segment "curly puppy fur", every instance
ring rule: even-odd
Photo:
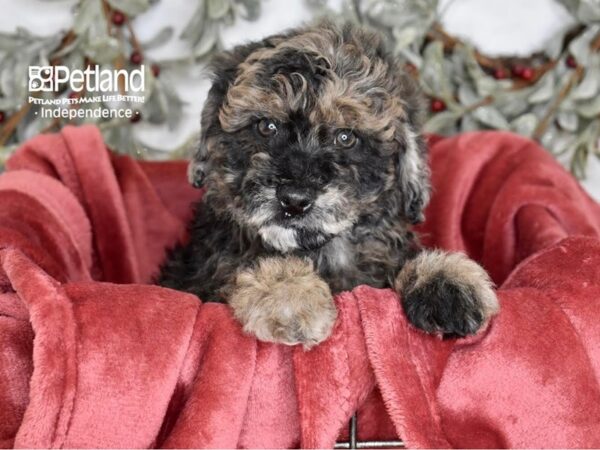
[[[190,242],[173,250],[158,279],[162,285],[197,294],[202,300],[229,302],[246,330],[266,340],[313,345],[326,337],[323,326],[333,327],[331,297],[324,289],[322,279],[334,293],[363,284],[379,287],[396,286],[402,294],[406,314],[413,324],[427,331],[459,336],[475,332],[498,308],[486,274],[473,262],[456,255],[422,252],[410,226],[423,220],[423,210],[429,198],[429,173],[426,150],[421,133],[421,99],[415,85],[385,48],[379,35],[350,25],[341,27],[325,22],[238,47],[217,57],[212,64],[213,83],[203,110],[200,145],[190,165],[189,176],[193,185],[207,189],[190,228]],[[312,261],[311,274],[306,263],[300,269],[297,257]]]

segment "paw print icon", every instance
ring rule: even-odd
[[[29,82],[28,84],[30,92],[37,92],[42,91],[44,92],[53,91],[54,87],[54,82],[53,71],[51,66],[29,66]]]

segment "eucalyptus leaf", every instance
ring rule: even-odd
[[[596,118],[597,121],[600,114],[600,95],[588,101],[582,102],[577,103],[576,108],[578,114],[583,117],[589,119]]]
[[[146,11],[150,6],[150,2],[147,0],[107,0],[111,7],[124,13],[130,16],[136,16]]]
[[[215,46],[218,40],[218,28],[216,24],[211,21],[205,28],[201,37],[194,47],[194,57],[202,57],[208,54]]]
[[[461,84],[458,89],[458,98],[461,104],[465,106],[470,106],[474,104],[480,100],[480,98],[471,87],[467,83]]]
[[[101,0],[86,0],[78,3],[78,4],[74,20],[73,32],[78,35],[84,33],[95,24],[104,22],[104,15]]]
[[[505,130],[509,128],[509,124],[503,115],[495,107],[491,106],[482,106],[473,111],[473,116],[480,122],[485,125],[495,129],[501,129]]]
[[[463,116],[462,115],[460,129],[463,133],[464,132],[476,131],[480,129],[480,127],[477,121],[473,118],[471,114],[467,114]]]
[[[236,10],[240,16],[246,20],[251,21],[257,20],[260,14],[260,0],[236,0],[235,2]]]
[[[600,30],[600,25],[592,25],[579,36],[574,39],[569,45],[569,53],[574,56],[578,63],[587,66],[591,55],[590,45],[592,40],[593,40]]]
[[[471,79],[474,83],[476,87],[477,93],[484,97],[493,93],[497,88],[497,82],[483,71],[476,60],[473,48],[465,46],[462,51],[465,58],[465,67]]]
[[[520,134],[524,136],[531,137],[533,133],[539,122],[538,118],[535,114],[531,113],[527,113],[522,115],[515,119],[510,123],[510,129],[516,133]]]
[[[419,30],[415,26],[401,27],[393,28],[393,33],[395,40],[395,51],[398,52],[403,49],[411,45],[417,38],[420,34]]]
[[[581,82],[572,90],[571,94],[571,98],[577,100],[581,100],[590,99],[598,95],[600,88],[600,67],[590,67],[586,72]]]
[[[578,125],[578,116],[574,112],[570,112],[560,111],[557,116],[557,120],[560,127],[564,130],[572,132],[576,132]]]
[[[110,64],[120,53],[120,42],[114,37],[105,36],[103,37],[95,38],[86,43],[84,50],[85,54],[92,60],[102,64]]]
[[[140,43],[140,44],[145,50],[149,50],[153,49],[162,45],[173,37],[174,31],[173,27],[168,26],[160,29],[154,36],[149,39],[145,41]]]
[[[549,101],[555,94],[555,77],[553,72],[547,72],[537,84],[535,91],[529,96],[528,101],[533,104],[537,103],[541,103]]]
[[[453,111],[444,111],[434,115],[425,123],[424,128],[425,132],[430,133],[442,133],[455,125],[460,115]]]
[[[207,9],[208,15],[211,19],[219,19],[225,16],[229,11],[231,7],[231,0],[206,0],[208,1],[207,5]]]
[[[579,7],[577,11],[577,16],[579,20],[583,23],[591,23],[600,21],[600,2],[597,0],[580,0]]]
[[[451,95],[451,91],[449,81],[447,77],[447,73],[444,66],[443,47],[442,42],[436,41],[428,45],[424,51],[423,60],[423,65],[421,71],[422,82],[428,86],[433,92],[437,92],[439,96],[440,96],[447,100]]]
[[[180,38],[189,42],[192,46],[196,46],[196,45],[200,40],[203,34],[206,17],[206,7],[205,0],[198,0],[198,5],[192,17],[186,26],[181,33]]]

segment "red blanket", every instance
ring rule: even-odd
[[[408,326],[395,293],[362,286],[337,298],[339,317],[332,338],[312,350],[261,343],[243,334],[225,305],[200,303],[194,296],[148,285],[167,247],[183,236],[190,202],[200,194],[186,185],[184,163],[145,163],[108,153],[96,128],[65,128],[61,134],[40,136],[25,144],[8,162],[8,171],[0,176],[0,447],[331,447],[344,432],[350,415],[359,409],[359,439],[401,437],[411,447],[600,447],[600,209],[549,155],[532,142],[505,133],[487,132],[431,141],[434,194],[422,231],[427,244],[465,252],[484,264],[500,287],[501,314],[483,331],[470,339],[442,341]]]

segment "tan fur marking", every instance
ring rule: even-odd
[[[325,340],[330,335],[337,316],[337,312],[329,286],[316,274],[310,261],[294,257],[279,258],[274,257],[260,259],[256,267],[239,272],[229,301],[235,316],[242,324],[245,332],[255,335],[259,340],[293,345],[301,343],[305,348],[309,348]]]

